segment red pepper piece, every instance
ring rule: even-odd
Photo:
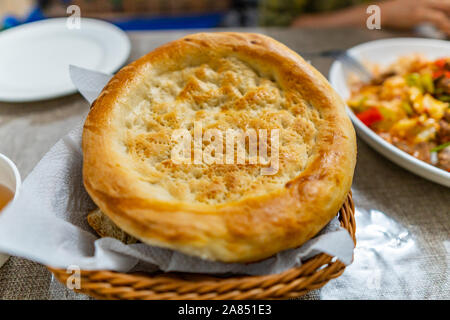
[[[373,107],[369,109],[357,114],[357,116],[366,126],[370,126],[376,122],[383,120],[383,116],[377,108]]]
[[[444,71],[442,70],[438,70],[433,73],[433,78],[434,80],[439,78],[444,75]]]
[[[442,58],[437,60],[433,63],[439,68],[442,69],[445,67],[447,60],[446,58]]]

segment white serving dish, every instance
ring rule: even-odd
[[[369,42],[358,45],[348,50],[348,53],[363,63],[368,62],[374,63],[382,65],[387,65],[393,62],[401,56],[417,53],[421,54],[430,59],[434,59],[445,56],[450,56],[450,42],[441,40],[414,38],[392,38],[394,39],[378,40]],[[359,120],[348,106],[347,111],[352,121],[359,136],[374,149],[398,165],[424,178],[448,187],[450,187],[450,173],[433,166],[414,157],[385,141]],[[331,84],[344,100],[349,99],[350,92],[341,61],[335,61],[332,65],[329,74],[329,79]]]
[[[0,32],[0,90],[0,101],[9,102],[23,102],[43,100],[74,93],[77,91],[69,76],[69,65],[74,65],[107,73],[113,73],[125,64],[130,54],[130,42],[125,32],[113,25],[104,21],[85,18],[80,19],[79,29],[68,28],[68,18],[54,18],[26,24]]]

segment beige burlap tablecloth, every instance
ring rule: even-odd
[[[331,281],[324,288],[310,292],[304,299],[346,299],[350,298],[387,299],[450,299],[450,189],[433,183],[412,174],[384,158],[358,139],[358,160],[353,187],[354,199],[357,207],[358,245],[355,251],[355,261],[340,278]],[[89,106],[81,96],[75,95],[48,101],[22,104],[0,103],[0,152],[11,158],[17,165],[24,179],[50,147],[82,119],[88,112]],[[88,299],[89,297],[74,293],[55,281],[44,266],[18,257],[12,257],[0,270],[0,299]],[[401,35],[378,31],[343,29],[319,30],[246,29],[245,31],[261,32],[273,37],[299,52],[315,52],[328,49],[345,49],[362,42]],[[129,34],[132,41],[131,61],[161,44],[189,33],[177,31],[159,32],[134,32]],[[313,65],[326,75],[332,60],[318,57],[311,59]]]

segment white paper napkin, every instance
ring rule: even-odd
[[[124,272],[133,271],[173,271],[218,274],[228,273],[258,275],[278,273],[293,267],[301,265],[301,261],[323,252],[336,257],[346,265],[351,264],[354,244],[348,232],[340,226],[337,218],[333,219],[317,236],[298,248],[284,251],[272,257],[259,262],[248,264],[231,264],[207,261],[171,250],[151,246],[141,243],[126,245],[113,238],[99,238],[86,222],[86,214],[96,207],[82,185],[82,155],[81,144],[82,122],[77,127],[59,141],[42,159],[23,183],[19,198],[0,215],[0,251],[30,259],[52,267],[65,268],[74,265],[87,270],[104,269]],[[91,104],[112,76],[71,66],[71,78],[82,94]]]

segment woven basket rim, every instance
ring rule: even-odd
[[[305,261],[301,266],[290,269],[278,274],[251,276],[247,275],[231,276],[220,276],[172,272],[168,273],[161,272],[157,273],[123,273],[105,270],[81,270],[81,288],[73,290],[101,299],[117,299],[174,300],[245,299],[283,299],[299,297],[311,290],[320,288],[330,280],[339,276],[344,272],[345,264],[323,252]],[[356,245],[355,231],[356,227],[354,212],[354,205],[351,192],[350,191],[338,214],[341,226],[347,229]],[[61,283],[66,284],[71,274],[64,269],[47,267]]]

